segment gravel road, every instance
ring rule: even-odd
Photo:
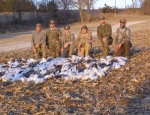
[[[23,48],[27,48],[31,46],[30,39],[28,38],[31,38],[31,32],[20,32],[20,33],[4,34],[0,34],[0,52],[10,51],[13,50]],[[137,24],[145,22],[146,21],[137,21],[133,22],[129,22],[128,21],[127,26],[131,26]],[[119,26],[119,24],[115,24],[117,25],[113,25],[112,28],[112,32],[115,32],[116,30]],[[93,33],[92,31],[92,35],[95,36],[96,36],[96,29]],[[3,38],[8,39],[4,41],[2,40],[4,40]],[[77,34],[74,35],[77,36]]]

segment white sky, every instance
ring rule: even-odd
[[[105,3],[109,6],[115,6],[115,0],[97,0],[97,1],[94,6],[95,9],[103,7]],[[125,8],[125,4],[126,2],[126,6],[130,6],[132,4],[132,0],[116,0],[116,7],[119,8]]]

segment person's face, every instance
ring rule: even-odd
[[[87,32],[87,31],[88,30],[83,28],[81,31],[83,34]]]
[[[120,22],[120,28],[124,28],[126,24],[125,22]]]
[[[100,21],[100,24],[104,24],[105,22],[106,21],[102,19],[98,20]]]
[[[65,29],[65,33],[69,33],[70,31],[70,29]]]
[[[37,32],[41,31],[42,27],[40,26],[36,26],[36,31],[39,31]]]
[[[50,28],[54,28],[55,27],[55,23],[49,23],[50,27]]]

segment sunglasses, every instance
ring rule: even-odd
[[[56,23],[50,23],[48,24],[54,25]]]
[[[66,29],[64,30],[68,30],[70,29]]]
[[[125,24],[125,22],[121,22],[121,21],[119,22]]]

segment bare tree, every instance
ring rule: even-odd
[[[88,12],[98,0],[83,0],[84,3],[86,8],[87,8]]]
[[[135,8],[138,8],[139,6],[139,0],[132,0],[132,7],[134,10],[135,12]]]
[[[150,4],[150,0],[144,0],[142,4],[140,9],[142,14],[146,15],[150,15],[150,11],[149,8]]]
[[[85,4],[84,4],[83,0],[82,1],[80,0],[71,0],[71,5],[75,7],[79,10],[80,18],[81,22],[84,22],[83,17],[83,9],[85,8]]]
[[[145,0],[139,0],[139,6],[141,7]]]
[[[114,17],[116,17],[116,0],[115,0],[115,4],[114,11]]]
[[[71,0],[59,0],[56,2],[60,9],[61,8],[64,10],[68,10],[70,5],[71,5]]]
[[[132,8],[135,8],[135,4],[134,0],[132,0]]]
[[[132,9],[133,7],[135,11],[135,8],[137,8],[141,6],[144,1],[145,0],[132,0]]]

